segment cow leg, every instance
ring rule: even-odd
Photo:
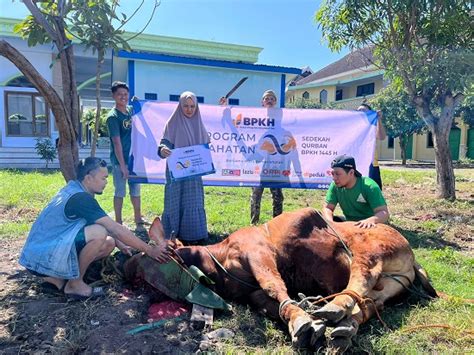
[[[378,261],[373,267],[369,267],[366,263],[368,261],[361,262],[362,258],[354,259],[351,266],[351,272],[349,282],[346,288],[344,291],[353,291],[361,297],[365,298],[374,287],[378,280],[382,270],[382,261]],[[337,323],[345,317],[352,315],[356,302],[350,295],[341,295],[334,298],[335,299],[315,312],[315,316],[329,320],[333,323]],[[366,258],[367,261],[370,258]]]
[[[386,301],[406,291],[410,284],[414,279],[414,271],[410,270],[409,272],[403,273],[396,273],[406,277],[395,276],[400,282],[396,281],[390,277],[384,276],[379,278],[376,289],[370,290],[367,296],[375,302],[373,303],[368,303],[367,306],[365,315],[367,319],[371,318],[375,313],[375,307],[378,311],[382,310]],[[357,305],[353,310],[352,316],[360,323],[362,323],[364,317],[360,309]]]
[[[279,307],[281,303],[290,299],[287,290],[286,286],[278,271],[274,255],[270,251],[262,255],[260,248],[260,253],[253,255],[249,255],[249,263],[252,273],[263,291],[255,291],[251,296],[252,303],[261,309],[264,309],[276,316],[280,316],[282,320],[288,323],[289,332],[294,346],[298,348],[315,348],[320,338],[324,335],[325,325],[323,321],[319,320],[313,320],[309,314],[297,306],[291,303],[286,304],[280,311]]]

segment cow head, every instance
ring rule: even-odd
[[[159,243],[163,242],[166,238],[163,226],[160,217],[155,217],[151,226],[149,230],[149,238],[157,243]],[[178,240],[173,238],[170,242],[171,246],[175,249],[183,246],[183,244]]]

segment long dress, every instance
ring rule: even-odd
[[[174,236],[183,241],[195,241],[208,238],[207,222],[204,204],[204,192],[202,178],[198,177],[179,181],[172,181],[167,168],[166,173],[164,208],[162,217],[162,221],[166,237]],[[163,146],[173,149],[174,147],[168,140],[162,139],[160,143],[160,151]]]

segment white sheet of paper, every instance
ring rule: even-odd
[[[173,181],[181,180],[198,176],[201,176],[215,173],[215,169],[212,160],[211,152],[207,143],[203,145],[197,145],[186,147],[173,149],[171,155],[167,158],[167,162],[171,177]]]

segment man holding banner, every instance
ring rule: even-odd
[[[252,187],[251,204],[251,224],[255,225],[259,223],[261,202],[262,194],[263,196],[264,187],[259,186],[255,187]],[[269,188],[272,195],[273,205],[273,217],[280,215],[283,211],[283,203],[284,197],[281,188]],[[264,108],[271,109],[275,107],[277,102],[277,98],[275,92],[272,90],[266,90],[263,94],[261,103]],[[245,157],[249,160],[264,160],[264,167],[266,164],[268,159],[256,159],[254,156],[250,157]],[[224,97],[222,97],[219,102],[220,105],[226,105],[228,100]],[[265,146],[265,142],[259,142],[258,146]]]

